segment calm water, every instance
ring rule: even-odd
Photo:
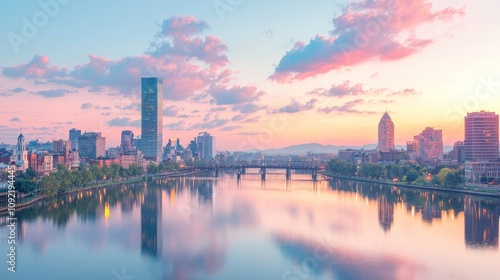
[[[224,175],[219,178],[178,178],[92,191],[49,202],[18,212],[17,253],[17,273],[8,272],[6,262],[1,265],[0,279],[111,279],[115,280],[168,279],[383,279],[500,279],[499,224],[499,200],[464,195],[426,192],[338,180],[312,182],[309,175],[294,174],[291,181],[284,180],[284,175],[268,175],[265,183],[256,175],[247,174],[239,183],[233,175]],[[8,231],[4,224],[0,230],[0,249],[6,261]]]

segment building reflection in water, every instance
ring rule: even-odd
[[[378,212],[379,222],[381,226],[385,232],[390,231],[390,229],[394,219],[394,202],[389,200],[388,196],[384,195],[381,195],[378,199]]]
[[[422,211],[422,218],[424,222],[432,223],[433,219],[440,219],[442,218],[442,214],[440,209],[435,203],[434,199],[434,195],[429,193],[425,193],[426,201],[424,207]]]
[[[161,190],[157,189],[152,189],[146,188],[144,192],[144,198],[141,207],[141,253],[147,255],[157,258],[161,256],[162,242],[162,199]]]
[[[469,197],[465,199],[464,207],[465,211],[464,219],[465,221],[465,242],[467,247],[494,247],[498,248],[499,226],[499,202],[482,200]]]

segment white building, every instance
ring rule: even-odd
[[[24,171],[29,168],[28,167],[28,152],[26,149],[25,139],[22,133],[18,136],[17,147],[16,145],[15,156],[15,163],[18,168],[18,170]]]
[[[467,161],[464,165],[466,182],[475,183],[480,183],[482,177],[490,178],[494,178],[498,183],[500,180],[500,161],[491,161],[475,162]]]

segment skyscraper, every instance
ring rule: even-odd
[[[391,119],[387,112],[386,111],[380,120],[378,127],[378,146],[380,151],[386,152],[394,149],[394,124]]]
[[[99,157],[105,157],[106,153],[105,141],[105,137],[102,137],[100,132],[86,132],[80,136],[78,142],[78,147],[79,153],[81,157],[85,157],[89,159],[95,159]]]
[[[157,162],[161,161],[163,144],[163,101],[162,97],[163,91],[163,81],[159,78],[142,78],[142,91],[141,95],[142,99],[141,106],[141,150],[145,159]]]
[[[81,130],[78,130],[74,128],[70,130],[69,131],[69,139],[71,143],[71,148],[75,150],[78,149],[78,140],[81,135]]]
[[[431,127],[426,127],[420,134],[414,137],[414,140],[417,144],[417,157],[424,160],[435,159],[439,158],[443,156],[443,150],[442,129],[435,129]]]
[[[28,153],[26,148],[25,139],[21,131],[21,134],[19,135],[15,152],[15,163],[18,168],[23,171],[24,171],[28,168],[29,164],[28,159]]]
[[[216,154],[216,150],[215,137],[206,132],[200,132],[196,138],[197,148],[198,155],[200,159],[207,159],[214,158]]]
[[[122,154],[125,155],[129,155],[134,149],[133,141],[134,139],[134,135],[132,131],[126,130],[121,132],[121,146]]]
[[[465,139],[464,143],[465,147],[465,161],[481,161],[496,160],[499,156],[499,116],[493,112],[480,111],[478,112],[468,113],[465,119]]]

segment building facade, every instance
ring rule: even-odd
[[[443,150],[442,129],[435,129],[431,127],[426,127],[420,134],[414,137],[414,142],[416,143],[417,153],[417,157],[424,160],[429,160],[442,158],[443,154]]]
[[[15,163],[19,171],[20,170],[24,171],[29,167],[28,158],[28,152],[26,148],[25,139],[22,133],[18,136],[17,143],[15,153]]]
[[[141,150],[145,159],[157,162],[161,161],[163,149],[163,81],[159,78],[142,78],[142,91],[141,96],[142,100],[141,105]]]
[[[481,177],[488,178],[493,178],[496,182],[500,182],[500,161],[483,161],[479,162],[465,161],[464,166],[465,176],[466,182],[475,183],[481,183]]]
[[[468,113],[465,119],[465,139],[464,143],[465,147],[465,161],[481,161],[496,160],[499,156],[499,116],[493,112],[480,111],[478,112]]]
[[[78,142],[79,138],[81,135],[81,130],[78,130],[74,128],[70,130],[69,131],[69,140],[71,143],[71,148],[76,150],[77,148],[78,150]]]
[[[131,154],[134,150],[134,142],[133,144],[134,138],[134,134],[133,132],[129,130],[126,130],[121,132],[121,146],[120,144],[121,150],[121,154],[123,155],[127,155]]]
[[[210,159],[215,157],[216,153],[216,146],[215,137],[206,132],[200,132],[196,138],[197,147],[198,155],[200,159]]]
[[[102,137],[101,132],[85,132],[79,137],[78,144],[78,148],[80,157],[90,159],[95,159],[101,157],[106,157],[106,152],[105,137]]]
[[[395,133],[394,130],[394,124],[391,119],[388,113],[386,111],[380,120],[378,127],[378,147],[380,151],[385,151],[383,152],[389,151],[394,149],[394,137]]]

